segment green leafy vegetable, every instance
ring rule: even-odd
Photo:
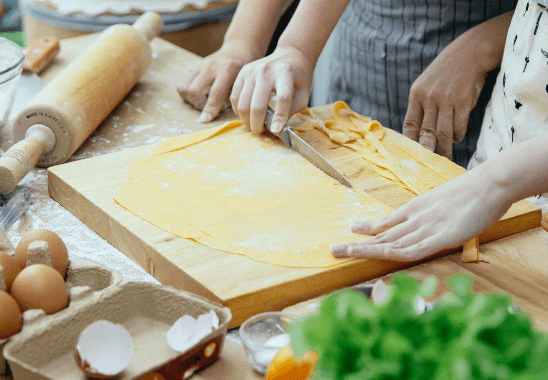
[[[416,309],[417,299],[431,294],[437,285],[433,279],[421,283],[404,274],[399,274],[394,277],[386,300],[379,304],[373,304],[360,293],[352,290],[345,290],[334,293],[323,300],[317,313],[306,318],[296,321],[289,326],[293,351],[298,358],[310,349],[316,351],[319,356],[313,379],[356,380],[387,380],[398,379],[459,380],[548,379],[548,336],[534,327],[529,316],[521,310],[515,310],[509,296],[496,294],[471,294],[472,277],[464,275],[451,276],[447,282],[452,291],[435,304],[433,309],[421,314]]]

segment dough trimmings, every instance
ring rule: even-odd
[[[313,128],[323,131],[331,140],[355,151],[380,175],[394,182],[417,196],[464,173],[465,169],[456,167],[449,171],[441,162],[439,167],[431,164],[432,158],[424,159],[424,150],[418,149],[413,144],[403,145],[395,144],[388,139],[384,138],[385,134],[394,132],[382,127],[379,122],[368,117],[363,116],[352,111],[345,102],[339,101],[334,104],[333,111],[334,120],[323,121],[320,115],[316,115],[313,110],[309,109],[296,115],[305,123],[295,129],[303,131]],[[464,245],[461,260],[465,262],[487,262],[486,256],[479,252],[479,241],[476,237]]]

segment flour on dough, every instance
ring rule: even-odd
[[[169,232],[227,252],[245,255],[255,260],[288,267],[330,267],[350,260],[333,258],[328,247],[335,243],[360,240],[368,236],[353,234],[348,225],[357,220],[374,220],[389,214],[393,209],[360,190],[347,188],[332,179],[295,152],[276,140],[252,133],[233,135],[220,134],[212,139],[202,132],[201,136],[188,135],[166,141],[158,145],[153,156],[131,163],[128,169],[129,180],[114,197],[117,202],[138,216]],[[214,135],[221,132],[212,130],[209,134]]]
[[[232,122],[223,126],[167,140],[155,145],[152,156],[131,163],[128,169],[129,179],[114,197],[116,201],[134,214],[171,233],[223,251],[247,256],[254,260],[287,267],[331,267],[352,259],[337,259],[330,254],[329,247],[333,244],[360,240],[368,236],[351,233],[348,226],[357,220],[376,220],[389,214],[393,209],[359,189],[349,189],[335,181],[291,149],[287,149],[279,140],[251,133],[246,133],[239,122]],[[320,129],[334,141],[359,153],[378,174],[393,181],[415,194],[420,194],[463,173],[464,169],[448,164],[448,160],[425,150],[416,143],[401,138],[371,119],[355,113],[343,102],[336,102],[328,116],[316,114],[314,110],[305,110],[295,117],[301,120],[297,130]]]

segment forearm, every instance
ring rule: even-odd
[[[493,191],[500,197],[501,201],[510,204],[531,196],[535,196],[548,191],[548,135],[527,140],[511,148],[502,151],[473,170],[477,170],[475,177],[479,179],[485,176],[490,184],[491,188],[485,191]]]
[[[280,38],[278,45],[280,47],[293,47],[299,50],[307,56],[315,65],[326,42],[350,0],[301,0],[293,17],[288,26]]]
[[[472,28],[460,36],[458,39],[468,40],[467,43],[472,44],[469,46],[476,46],[475,53],[475,61],[480,63],[485,72],[489,72],[499,67],[501,63],[505,45],[507,33],[514,13],[513,11],[501,15],[487,21]]]
[[[261,57],[265,55],[280,18],[294,0],[240,0],[234,16],[224,38],[224,43],[240,44],[244,45],[246,49],[251,49],[256,57]]]

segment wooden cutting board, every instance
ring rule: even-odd
[[[375,260],[355,260],[333,268],[286,268],[253,261],[246,257],[226,253],[192,241],[174,236],[146,222],[119,206],[112,198],[116,191],[127,179],[126,168],[129,163],[150,154],[150,145],[147,145],[101,156],[89,158],[53,167],[48,169],[49,195],[115,247],[139,264],[163,284],[197,293],[215,301],[223,303],[232,310],[233,316],[231,327],[239,326],[245,319],[255,314],[269,310],[280,310],[290,305],[409,266],[414,264]],[[364,160],[351,150],[334,144],[320,131],[311,131],[301,134],[305,139],[340,170],[355,187],[363,189],[381,201],[395,208],[409,201],[413,197],[410,193],[375,173]],[[525,200],[515,204],[498,223],[480,236],[481,243],[497,239],[540,226],[541,210]],[[389,130],[388,137],[394,140],[406,138]],[[459,251],[454,249],[438,255]],[[447,160],[448,169],[454,164]]]

